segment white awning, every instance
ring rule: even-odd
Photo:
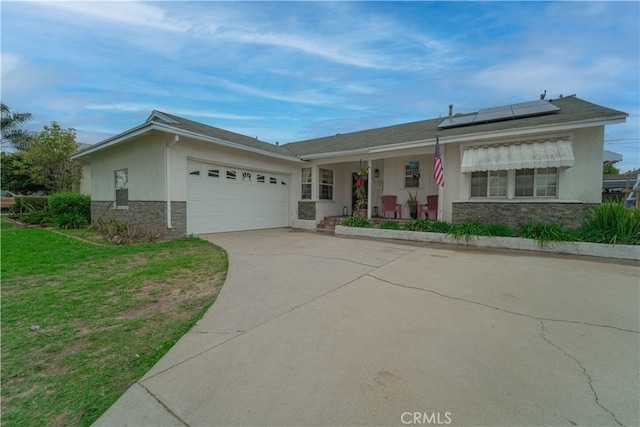
[[[542,168],[553,167],[570,167],[574,165],[575,161],[572,150],[572,146],[570,140],[547,140],[545,141],[532,141],[514,144],[504,145],[469,147],[463,151],[462,168],[462,173],[481,171]]]

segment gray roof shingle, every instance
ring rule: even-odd
[[[442,129],[437,128],[443,118],[432,119],[367,130],[296,142],[283,145],[297,156],[302,157],[317,154],[362,149],[394,144],[433,139],[437,137],[458,136],[480,133],[514,129],[556,125],[575,122],[595,120],[602,120],[626,117],[626,113],[597,105],[578,98],[571,96],[549,101],[560,108],[560,112],[537,116],[516,118],[508,120]]]

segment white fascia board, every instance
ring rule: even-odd
[[[132,138],[136,137],[154,130],[195,139],[241,150],[290,161],[295,162],[304,162],[296,157],[272,153],[255,148],[233,143],[193,132],[191,132],[176,128],[169,125],[160,124],[156,122],[148,122],[144,124],[99,143],[91,146],[70,156],[72,160],[79,159],[101,150],[124,142]]]

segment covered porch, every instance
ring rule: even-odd
[[[439,195],[442,201],[442,188],[435,183],[433,176],[435,149],[433,146],[393,153],[387,156],[365,155],[361,157],[351,156],[338,159],[312,159],[306,167],[302,168],[300,196],[298,202],[297,217],[298,221],[312,221],[316,224],[326,217],[344,217],[358,214],[369,219],[383,219],[383,200],[383,196],[395,196],[400,215],[390,212],[384,212],[385,216],[390,219],[411,219],[411,211],[407,201],[411,198],[415,198],[418,204],[425,205],[429,195]],[[437,217],[442,218],[442,203],[439,203]],[[437,216],[432,214],[431,219]]]

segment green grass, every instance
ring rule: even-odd
[[[132,384],[160,359],[177,340],[192,327],[213,302],[226,276],[228,261],[225,251],[198,238],[180,239],[149,245],[115,246],[99,246],[41,229],[17,229],[6,221],[0,221],[1,229],[2,259],[0,277],[2,281],[2,426],[63,425],[90,425]],[[97,240],[95,233],[87,232],[89,236]]]

